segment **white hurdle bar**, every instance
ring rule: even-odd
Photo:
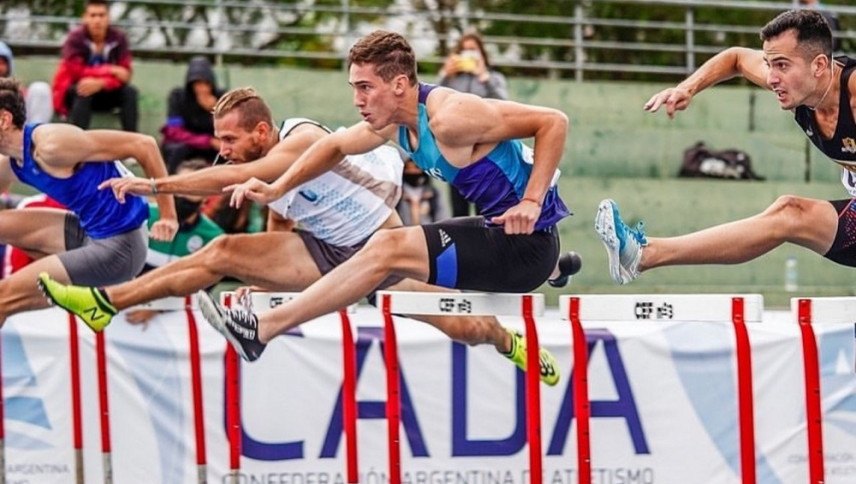
[[[588,358],[588,346],[582,322],[616,322],[683,321],[732,322],[735,329],[740,433],[741,473],[742,483],[756,483],[753,395],[751,353],[746,324],[762,322],[764,305],[762,295],[717,295],[608,295],[560,296],[560,315],[570,321],[572,331],[573,381],[572,409],[577,420],[578,475],[580,484],[592,484],[589,425],[590,421],[590,405],[587,374]]]
[[[348,313],[356,313],[356,304],[338,312],[340,317],[342,332],[343,368],[342,403],[343,429],[345,436],[346,468],[347,483],[359,483],[357,451],[357,416],[356,389],[356,348]],[[235,483],[239,482],[241,429],[240,424],[240,359],[231,345],[227,345],[226,362],[226,418],[230,448],[230,466],[231,482]],[[286,292],[272,292],[252,291],[251,296],[252,311],[265,312],[295,298],[300,293]],[[241,303],[235,299],[235,292],[224,292],[220,294],[221,304],[227,308]]]
[[[825,482],[822,422],[822,401],[818,350],[813,324],[855,323],[856,319],[856,297],[820,297],[816,298],[791,298],[791,311],[800,329],[804,362],[806,421],[807,419],[807,440],[809,472],[809,483],[818,484]]]
[[[542,484],[540,393],[540,377],[539,344],[533,316],[544,314],[544,294],[455,293],[429,293],[378,291],[377,295],[384,319],[384,357],[386,364],[387,391],[386,414],[388,425],[389,467],[389,484],[401,484],[400,429],[401,404],[397,346],[393,319],[393,315],[486,316],[523,316],[527,346],[526,395],[527,399],[527,438],[529,453],[531,484]]]

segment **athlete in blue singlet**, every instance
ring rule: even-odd
[[[842,167],[842,180],[851,197],[856,196],[856,183],[853,173],[856,168],[856,103],[856,76],[852,76],[855,62],[845,58],[832,61],[832,33],[822,15],[814,10],[792,10],[779,15],[762,28],[763,51],[732,47],[712,58],[678,86],[655,94],[645,105],[646,110],[656,112],[663,105],[671,118],[677,110],[687,109],[692,97],[705,88],[738,75],[773,91],[782,108],[792,111],[800,128],[819,149]],[[641,230],[629,228],[621,219],[615,202],[608,200],[601,202],[595,224],[609,255],[611,276],[619,284],[630,282],[642,271],[666,265],[705,264],[735,264],[752,260],[787,242],[805,247],[837,263],[856,268],[856,211],[852,199],[828,201],[783,195],[759,215],[678,237],[660,238],[647,237]]]
[[[36,281],[38,272],[47,272],[57,280],[82,284],[106,284],[129,280],[139,272],[145,260],[147,242],[146,229],[147,208],[144,200],[136,197],[121,204],[108,192],[98,191],[98,185],[107,179],[130,174],[116,159],[135,158],[150,177],[166,176],[166,170],[155,140],[149,136],[112,130],[85,131],[68,124],[25,125],[25,105],[16,81],[0,78],[0,189],[6,190],[15,181],[26,183],[64,204],[69,211],[50,209],[7,210],[0,213],[0,241],[20,248],[39,259],[8,278],[0,281],[0,322],[16,312],[47,307],[47,302],[39,291]],[[168,218],[152,229],[152,237],[170,241],[178,226],[171,196],[161,196],[157,201]]]
[[[415,53],[400,34],[379,31],[366,36],[351,48],[349,81],[354,91],[354,102],[364,121],[345,130],[336,132],[314,144],[272,185],[254,179],[234,187],[232,202],[238,206],[246,198],[266,203],[335,166],[344,156],[366,152],[388,142],[399,143],[423,169],[433,176],[445,178],[479,209],[480,217],[378,231],[360,252],[306,289],[300,296],[282,306],[258,316],[243,310],[224,310],[205,294],[200,294],[203,315],[239,349],[263,345],[274,336],[311,319],[347,306],[365,296],[390,274],[451,288],[504,292],[526,292],[535,289],[554,274],[559,253],[559,241],[555,224],[569,213],[555,190],[556,173],[567,135],[568,117],[558,110],[484,98],[444,88],[420,85],[417,79]],[[534,138],[534,150],[531,154],[518,140]]]

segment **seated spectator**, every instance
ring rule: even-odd
[[[32,82],[27,88],[22,88],[26,103],[27,122],[46,123],[51,121],[54,113],[51,96],[51,89],[48,83],[40,81]],[[13,53],[7,44],[0,40],[0,78],[9,77],[13,77]]]
[[[432,185],[431,180],[414,162],[407,160],[404,165],[402,189],[402,196],[397,206],[397,210],[404,225],[419,225],[432,223],[449,218],[448,210],[441,198],[438,190]]]
[[[200,55],[191,59],[189,63],[184,86],[173,88],[168,99],[168,111],[166,123],[161,130],[163,136],[162,143],[163,156],[170,174],[174,172],[179,163],[190,158],[200,157],[212,164],[219,150],[219,141],[214,135],[213,119],[210,113],[214,105],[223,93],[222,89],[218,88],[214,71],[208,59]]]
[[[86,0],[82,24],[71,31],[63,43],[60,62],[53,81],[53,101],[54,109],[74,124],[84,129],[89,127],[93,110],[111,112],[118,107],[122,130],[136,132],[138,124],[138,91],[130,84],[132,73],[132,57],[127,38],[123,32],[109,25],[109,8],[106,0]]]

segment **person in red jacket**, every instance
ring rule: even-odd
[[[122,130],[136,132],[138,123],[138,92],[130,83],[132,74],[132,57],[127,38],[123,32],[109,24],[109,8],[106,0],[86,0],[81,25],[72,30],[63,43],[60,62],[53,83],[53,101],[55,111],[64,116],[72,123],[84,129],[89,127],[92,111],[108,111],[119,108]]]

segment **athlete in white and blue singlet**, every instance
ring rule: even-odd
[[[452,221],[435,224],[378,231],[361,251],[284,305],[258,316],[239,310],[225,310],[203,294],[199,295],[205,317],[239,347],[262,345],[276,335],[307,321],[351,304],[372,290],[390,274],[459,289],[511,292],[531,291],[550,277],[558,260],[559,242],[554,224],[569,214],[555,189],[555,176],[567,135],[568,118],[558,110],[480,97],[440,87],[432,88],[418,84],[414,52],[402,35],[378,31],[363,38],[349,51],[350,83],[354,90],[354,102],[364,121],[344,131],[333,133],[316,143],[282,176],[271,185],[254,179],[234,188],[232,203],[239,205],[246,198],[266,203],[332,168],[347,155],[367,152],[388,142],[400,142],[417,164],[434,176],[444,176],[477,206],[482,217],[477,223]],[[534,138],[534,151],[531,161],[517,139]]]
[[[0,79],[0,190],[7,190],[15,180],[32,186],[68,207],[68,211],[47,208],[3,211],[0,215],[0,242],[21,248],[39,260],[0,282],[0,325],[9,315],[22,311],[48,307],[36,284],[38,272],[46,272],[59,281],[86,284],[109,284],[128,280],[138,274],[145,261],[147,243],[146,222],[148,212],[145,200],[136,197],[121,205],[108,193],[99,192],[98,185],[109,178],[132,175],[116,159],[135,158],[149,177],[165,177],[166,170],[157,145],[152,137],[140,134],[109,130],[85,131],[68,124],[25,124],[25,103],[17,83],[11,79]],[[158,203],[165,217],[152,228],[152,236],[162,240],[171,240],[178,228],[172,196],[158,196]]]

